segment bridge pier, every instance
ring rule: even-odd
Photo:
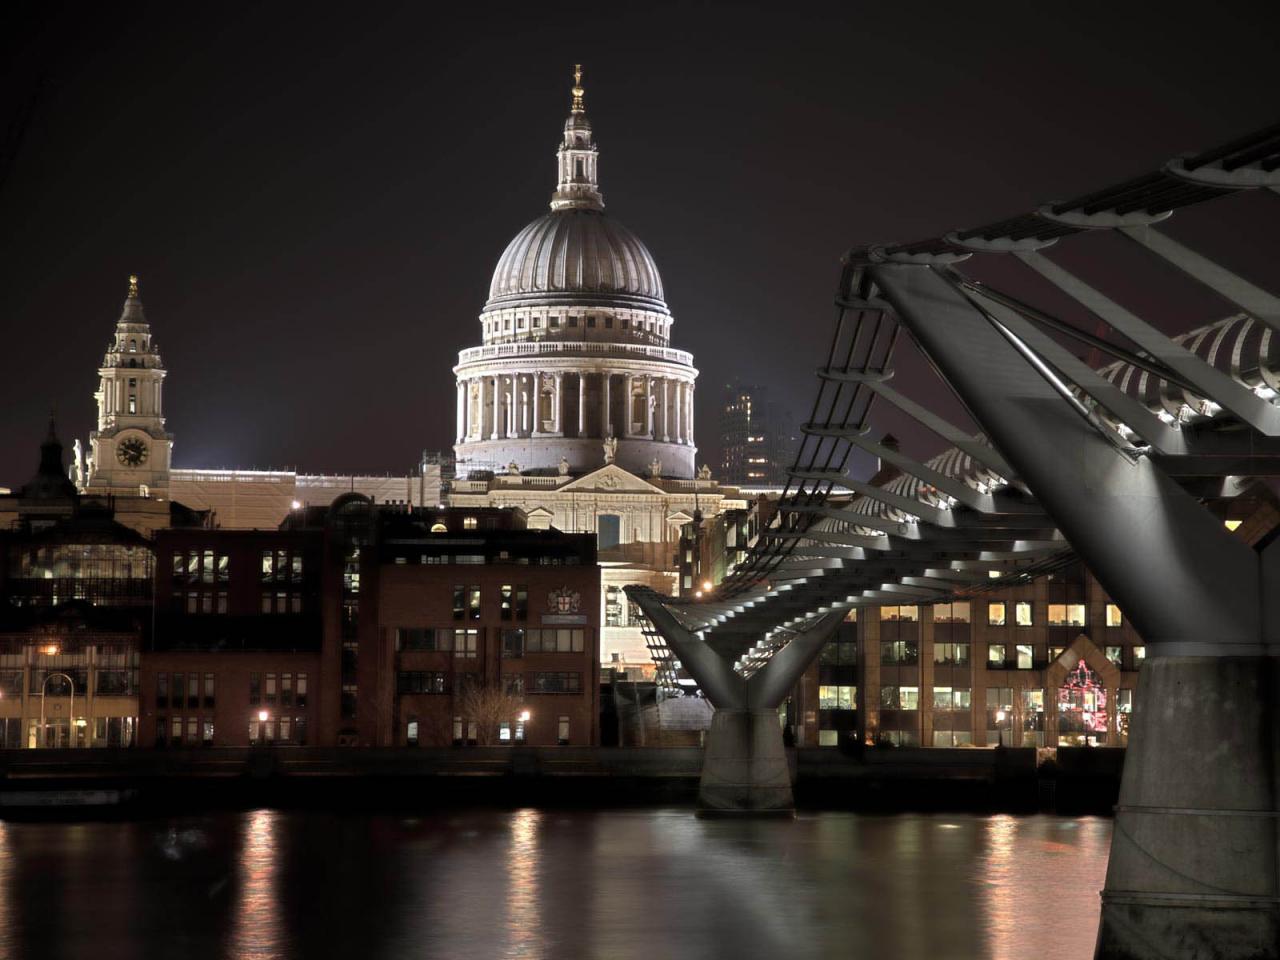
[[[1126,451],[1109,441],[1056,373],[1016,331],[1019,318],[996,302],[983,301],[981,309],[947,277],[927,265],[873,264],[866,271],[920,346],[1147,643],[1147,657],[1140,674],[1103,901],[1096,960],[1209,960],[1213,958],[1280,959],[1280,745],[1280,541],[1254,546],[1235,536],[1167,472],[1159,456]],[[1189,376],[1222,377],[1188,352],[1176,346],[1164,357]],[[1086,298],[1097,312],[1115,312],[1091,292]]]
[[[1280,807],[1276,778],[1280,767],[1280,657],[1158,657],[1145,663],[1141,671],[1108,867],[1096,953],[1097,960],[1155,960],[1159,958],[1275,958],[1280,955]]]
[[[703,816],[794,814],[791,772],[776,707],[764,710],[716,709],[707,739],[699,788],[698,813]]]
[[[794,814],[791,774],[777,711],[780,704],[843,620],[843,611],[825,613],[797,631],[757,672],[745,677],[733,665],[759,636],[749,631],[711,643],[691,631],[664,605],[662,597],[648,589],[630,585],[625,589],[716,709],[706,743],[698,799],[699,816],[785,816]]]

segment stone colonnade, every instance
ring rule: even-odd
[[[634,438],[693,445],[693,381],[631,372],[494,372],[459,378],[457,384],[456,443],[514,438],[615,436],[619,439]],[[589,393],[600,409],[592,414]]]

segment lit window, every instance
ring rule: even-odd
[[[919,688],[916,686],[903,686],[899,688],[899,698],[900,708],[904,710],[914,710],[918,709],[919,703]]]
[[[1106,624],[1107,627],[1118,627],[1122,626],[1123,620],[1120,609],[1117,604],[1109,603],[1105,606]]]
[[[969,662],[969,643],[934,643],[934,660],[935,664],[955,666],[966,666]]]
[[[1031,645],[1020,644],[1015,646],[1017,669],[1032,669],[1033,663],[1033,649]]]
[[[472,530],[477,529],[478,523],[477,518],[473,516],[468,516],[463,519],[463,528],[467,530]]]
[[[1003,602],[988,602],[987,621],[989,625],[998,626],[1002,626],[1006,624],[1006,604]]]
[[[1135,665],[1135,668],[1145,660],[1145,646],[1135,646],[1133,649],[1133,657]]]
[[[998,666],[1003,666],[1006,658],[1006,648],[1004,644],[989,644],[987,661],[989,665]]]
[[[852,710],[856,708],[856,687],[845,685],[820,685],[819,690],[819,708],[826,710],[838,709],[843,710]]]
[[[1122,647],[1115,645],[1110,645],[1105,647],[1105,655],[1108,660],[1117,667],[1121,667],[1122,663]]]
[[[881,641],[881,663],[914,664],[918,662],[918,646],[915,640],[899,640],[895,641]]]
[[[970,608],[968,602],[952,602],[954,603],[934,604],[934,623],[970,623]]]
[[[1015,624],[1018,626],[1032,626],[1032,605],[1028,602],[1019,602],[1015,604]]]
[[[918,621],[918,608],[913,605],[902,605],[900,606],[881,606],[881,621]]]
[[[1049,604],[1047,610],[1047,621],[1050,626],[1085,626],[1085,604]]]

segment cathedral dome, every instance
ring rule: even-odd
[[[666,311],[660,275],[651,253],[633,232],[598,209],[578,207],[555,210],[533,221],[517,234],[500,258],[492,278],[486,309],[519,300],[577,294],[633,303],[637,306]]]

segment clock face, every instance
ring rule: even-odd
[[[148,456],[149,450],[145,441],[136,437],[129,437],[120,442],[117,447],[117,457],[124,466],[137,467],[144,463]]]

